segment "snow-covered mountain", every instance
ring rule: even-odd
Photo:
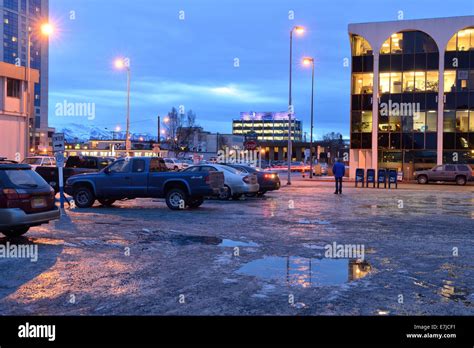
[[[56,126],[56,132],[60,133],[64,133],[66,141],[87,141],[91,139],[112,139],[113,137],[116,139],[125,139],[125,131],[118,132],[113,129],[109,129],[93,126],[74,123],[69,123],[66,127],[62,126]],[[152,140],[156,140],[156,136],[153,136],[147,133],[132,133],[132,139],[138,139],[139,137],[143,137],[143,140],[147,141]]]

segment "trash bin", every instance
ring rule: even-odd
[[[366,183],[366,187],[369,187],[369,183],[370,183],[374,186],[371,187],[375,188],[375,170],[373,169],[367,169]]]
[[[385,189],[386,187],[387,189],[387,171],[384,169],[380,169],[378,170],[377,181],[377,188],[381,187],[380,186],[380,184],[383,184]]]
[[[362,168],[357,168],[356,170],[355,183],[355,187],[358,187],[358,183],[360,182],[362,187],[364,187],[364,169]]]
[[[398,188],[398,173],[396,169],[389,169],[388,174],[388,187],[391,188],[391,185],[395,185],[395,188]]]

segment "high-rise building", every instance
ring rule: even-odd
[[[233,135],[247,135],[251,133],[255,134],[258,140],[265,141],[281,141],[288,140],[288,129],[289,127],[288,112],[240,112],[240,119],[233,120]],[[302,122],[293,117],[292,122],[292,141],[302,141]]]
[[[466,163],[474,165],[474,16],[457,17],[355,24],[348,25],[352,55],[351,90],[351,134],[350,157],[351,177],[355,176],[355,168],[392,168],[403,172],[405,177],[411,178],[414,170],[449,163]]]
[[[0,33],[4,43],[0,47],[0,61],[24,67],[27,67],[28,45],[28,30],[31,31],[31,49],[30,53],[31,57],[30,68],[40,70],[40,81],[34,85],[34,94],[30,97],[34,99],[34,108],[32,114],[30,114],[30,148],[34,148],[37,152],[45,152],[49,147],[48,132],[51,133],[51,129],[48,128],[48,40],[40,35],[39,26],[44,22],[48,22],[49,12],[49,0],[1,0],[0,7],[3,17],[3,22],[0,26]]]

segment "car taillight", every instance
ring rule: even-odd
[[[0,207],[5,208],[16,208],[20,207],[21,203],[21,200],[26,199],[28,199],[32,196],[23,190],[19,190],[7,188],[2,190],[0,196]]]
[[[266,179],[272,179],[272,180],[276,178],[276,174],[265,174],[264,177]]]

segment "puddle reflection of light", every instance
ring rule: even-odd
[[[339,285],[362,278],[370,273],[371,267],[367,262],[347,259],[333,259],[325,258],[321,259],[297,257],[292,256],[284,257],[278,257],[272,256],[252,261],[242,266],[237,272],[239,274],[253,276],[266,280],[275,280],[286,283],[291,286],[296,286],[306,288],[313,286],[330,286]]]

